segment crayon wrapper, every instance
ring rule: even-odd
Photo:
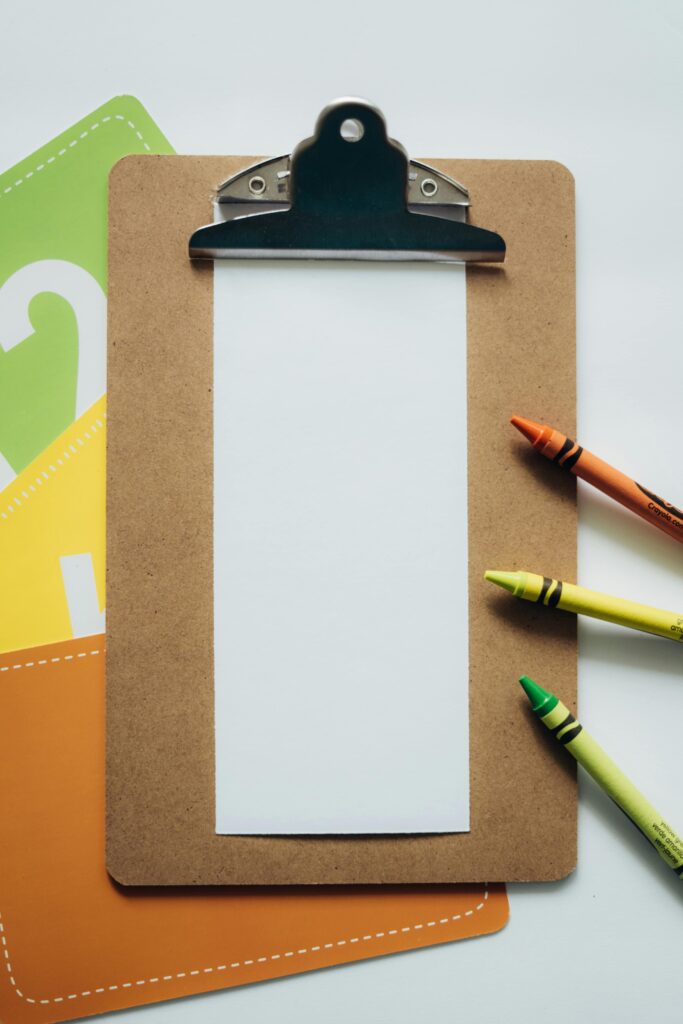
[[[567,749],[633,822],[672,869],[677,870],[683,867],[683,840],[591,736],[582,728],[576,733],[577,723],[561,700],[542,720],[561,743],[565,734],[573,734],[573,738],[565,739]]]

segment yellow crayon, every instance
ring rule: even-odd
[[[533,712],[584,768],[634,823],[663,859],[679,877],[683,878],[683,840],[589,734],[559,699],[544,689],[527,676],[522,676],[519,681],[531,702]]]
[[[486,571],[485,579],[496,584],[516,596],[546,606],[592,617],[678,641],[683,641],[683,615],[593,591],[577,585],[522,571],[516,572]]]

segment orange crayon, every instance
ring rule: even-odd
[[[586,450],[570,438],[549,426],[518,416],[513,416],[510,421],[542,455],[589,483],[680,542],[683,542],[683,510],[665,501],[656,494]]]

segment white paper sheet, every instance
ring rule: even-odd
[[[230,834],[362,833],[467,831],[469,827],[465,270],[459,266],[216,261],[214,283],[214,584],[216,755],[216,831]]]

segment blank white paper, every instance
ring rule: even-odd
[[[231,834],[395,833],[468,831],[469,827],[467,560],[466,275],[463,266],[310,262],[216,261],[214,274],[214,581],[216,832]]]

